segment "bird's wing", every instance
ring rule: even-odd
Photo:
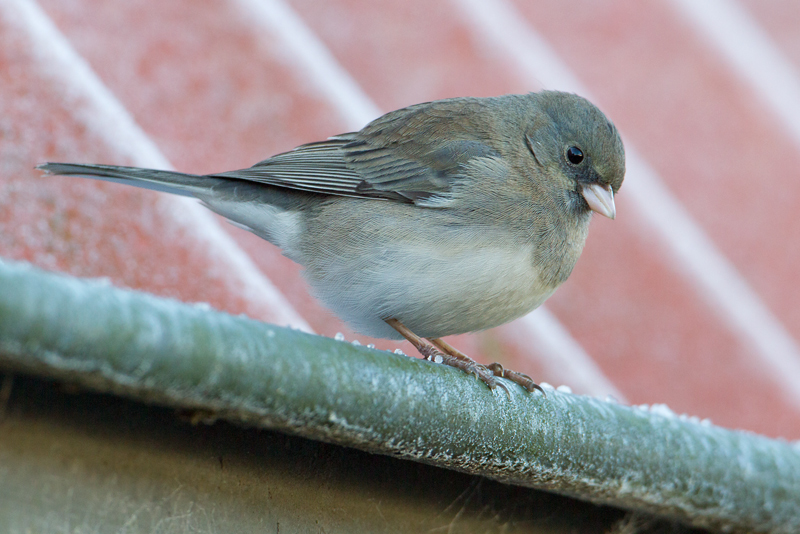
[[[285,153],[277,155],[246,169],[217,174],[212,176],[249,180],[292,189],[335,195],[385,199],[412,203],[429,207],[442,207],[447,205],[453,185],[461,176],[462,165],[473,158],[497,156],[497,152],[482,139],[480,133],[470,130],[468,122],[461,121],[451,112],[465,113],[470,107],[448,105],[448,101],[413,106],[384,115],[358,132],[339,135],[326,141],[307,144]]]
[[[329,139],[329,140],[302,145],[288,152],[276,155],[249,168],[215,174],[211,176],[252,181],[292,189],[327,194],[345,196],[386,198],[400,200],[390,195],[373,194],[359,191],[358,187],[365,179],[345,162],[343,148],[347,145],[346,135]]]

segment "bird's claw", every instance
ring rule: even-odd
[[[499,381],[495,377],[507,378],[523,387],[531,393],[535,388],[545,393],[529,376],[518,372],[505,370],[501,364],[495,363],[485,366],[476,362],[442,340],[438,338],[427,341],[416,335],[397,319],[385,319],[388,324],[415,346],[424,359],[436,363],[440,363],[457,368],[483,382],[492,390],[501,387],[510,400],[511,395],[507,386],[503,382]]]
[[[488,369],[492,371],[495,376],[508,379],[526,389],[527,391],[532,392],[535,390],[539,390],[542,394],[546,396],[546,394],[542,388],[537,384],[526,374],[510,370],[507,370],[500,364],[496,362],[487,366]]]

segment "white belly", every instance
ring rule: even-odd
[[[384,250],[374,255],[363,255],[359,258],[329,257],[324,270],[314,266],[306,271],[306,276],[318,297],[330,308],[359,332],[375,337],[400,338],[382,319],[397,318],[419,336],[436,337],[490,328],[524,315],[544,302],[556,288],[541,284],[528,250],[473,245],[456,250],[449,246],[447,253],[439,247],[417,242],[411,246],[407,243],[394,250]]]

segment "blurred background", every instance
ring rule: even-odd
[[[431,99],[562,89],[586,95],[616,123],[626,143],[629,173],[617,198],[617,220],[594,218],[585,250],[571,277],[539,311],[501,328],[453,338],[450,342],[484,363],[499,361],[540,381],[629,404],[658,404],[726,426],[791,439],[800,439],[800,32],[800,3],[783,1],[720,1],[662,0],[653,2],[526,0],[377,1],[373,0],[212,0],[198,1],[4,0],[0,4],[0,256],[83,277],[105,277],[113,283],[272,322],[415,354],[408,344],[369,339],[352,332],[310,296],[298,268],[271,245],[209,213],[192,201],[118,185],[74,178],[42,176],[33,166],[47,160],[161,167],[202,174],[241,168],[303,143],[358,129],[383,112]]]

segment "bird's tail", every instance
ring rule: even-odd
[[[209,191],[215,184],[219,183],[222,179],[207,176],[187,174],[171,171],[132,167],[89,164],[55,163],[47,162],[36,167],[52,175],[74,175],[114,182],[191,197],[195,197]]]

